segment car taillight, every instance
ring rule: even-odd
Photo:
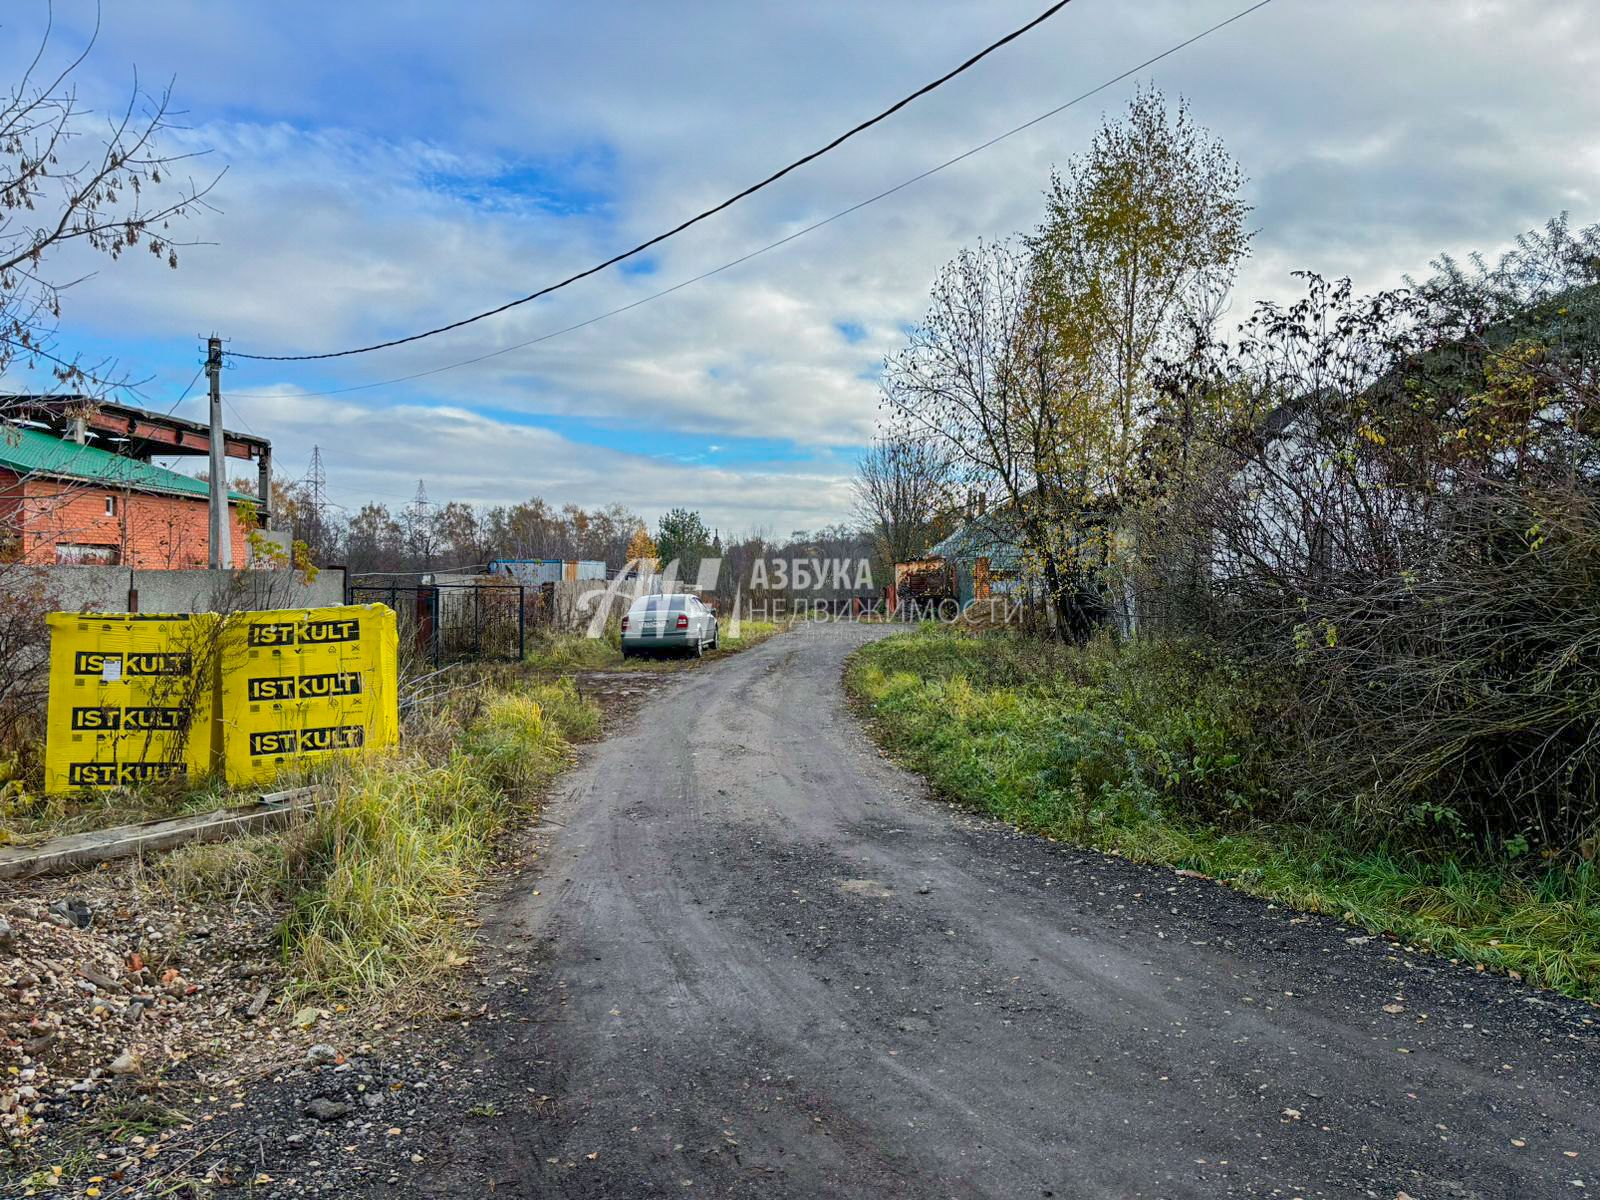
[[[689,619],[687,614],[682,614],[677,617],[676,628],[681,630],[689,628]]]
[[[629,626],[629,618],[625,615],[621,621],[621,630],[625,632]]]

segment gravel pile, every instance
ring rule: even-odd
[[[286,1036],[270,1022],[280,981],[271,914],[244,901],[197,909],[141,882],[137,868],[26,882],[0,908],[0,1132],[13,1147],[48,1137],[52,1129],[107,1095],[151,1097],[171,1080],[195,1074],[189,1062],[210,1057],[222,1048],[256,1050],[250,1057],[265,1061],[293,1051],[279,1045]]]
[[[454,1051],[464,1024],[504,1018],[463,993],[479,972],[464,970],[455,978],[350,1005],[293,999],[279,954],[278,911],[230,895],[192,904],[165,891],[156,872],[132,865],[21,883],[0,904],[0,1174],[0,1196],[80,1195],[114,1200],[240,1187],[256,1194],[342,1196],[370,1183],[382,1187],[429,1164],[442,1132],[472,1115],[488,1117],[482,1068],[460,1063]],[[526,948],[501,954],[499,987],[526,991]],[[500,864],[502,875],[515,878],[526,861],[513,853]]]

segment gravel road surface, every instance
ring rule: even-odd
[[[846,705],[839,682],[844,657],[882,627],[818,625],[675,678],[567,779],[551,808],[542,868],[490,923],[491,941],[539,965],[484,998],[503,1016],[461,1034],[496,1115],[450,1127],[422,1170],[379,1192],[433,1196],[1072,1197],[1409,1197],[1418,1200],[1600,1196],[1600,1033],[1595,1010],[1251,899],[1209,882],[1064,847],[949,808],[878,754]]]

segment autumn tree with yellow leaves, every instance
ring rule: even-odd
[[[646,526],[641,522],[636,528],[627,545],[625,557],[630,562],[639,564],[641,568],[649,567],[653,568],[658,560],[659,554],[656,542],[650,535]]]
[[[1156,359],[1198,328],[1213,323],[1248,245],[1241,173],[1219,142],[1197,126],[1184,103],[1170,109],[1158,90],[1137,92],[1121,120],[1106,120],[1087,151],[1052,177],[1043,221],[1031,237],[982,244],[959,255],[936,279],[928,312],[884,372],[885,403],[897,423],[933,441],[953,463],[967,488],[994,498],[997,536],[1013,536],[1029,574],[1049,601],[1055,629],[1080,642],[1117,606],[1127,606],[1117,575],[1132,544],[1116,532],[1128,527],[1131,507],[1145,502],[1154,470],[1145,435],[1161,414],[1151,372]]]

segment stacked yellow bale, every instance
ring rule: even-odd
[[[45,768],[46,791],[53,793],[111,788],[168,779],[199,778],[211,772],[217,751],[214,658],[221,618],[211,614],[52,613],[47,620],[51,631],[50,687]]]
[[[50,793],[109,788],[168,778],[202,778],[221,764],[232,786],[269,782],[282,771],[395,744],[398,740],[397,637],[395,614],[382,604],[228,614],[51,614],[52,656],[46,785]]]

